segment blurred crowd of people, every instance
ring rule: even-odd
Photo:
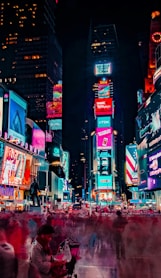
[[[104,264],[108,264],[112,256],[116,259],[116,264],[120,273],[120,278],[138,278],[138,271],[142,268],[142,278],[145,270],[152,271],[151,276],[144,276],[152,278],[159,278],[159,264],[161,256],[161,219],[160,215],[148,216],[133,215],[126,217],[119,210],[116,214],[103,216],[102,214],[94,215],[83,217],[76,214],[49,212],[49,210],[46,214],[29,212],[1,212],[0,217],[0,278],[25,278],[58,277],[53,270],[61,267],[58,272],[64,271],[64,275],[67,275],[66,270],[67,262],[61,256],[61,260],[55,260],[61,242],[68,238],[72,239],[72,241],[80,243],[79,253],[77,253],[75,258],[84,261],[91,261],[101,259]],[[72,273],[65,277],[71,277]]]

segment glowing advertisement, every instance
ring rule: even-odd
[[[52,101],[48,101],[46,104],[47,116],[45,117],[53,119],[54,118],[62,118],[62,84],[56,84],[55,86],[54,84],[53,91],[53,99]]]
[[[152,95],[146,102],[143,108],[139,110],[138,115],[136,118],[136,140],[137,144],[138,162],[139,184],[139,189],[143,188],[147,188],[147,153],[152,151],[157,148],[161,145],[161,95],[161,91],[152,94]]]
[[[27,153],[26,154],[26,161],[24,170],[24,174],[22,179],[21,188],[25,189],[29,189],[31,184],[31,171],[32,159],[32,155],[31,155]]]
[[[69,177],[69,152],[65,151],[63,151],[61,160],[64,173],[65,173],[65,177],[68,181]]]
[[[107,81],[106,79],[106,82],[100,82],[98,85],[98,98],[109,98],[110,96],[110,85]]]
[[[112,157],[111,150],[98,150],[97,153],[97,171],[98,171],[100,175],[111,175],[112,173]]]
[[[37,149],[39,150],[39,154],[41,154],[41,151],[43,155],[45,152],[45,132],[42,130],[40,128],[36,123],[33,124],[32,133],[32,146]]]
[[[104,116],[100,117],[97,117],[96,122],[97,120],[97,126],[98,128],[102,128],[111,127],[112,125],[111,120],[112,120],[110,116]]]
[[[99,75],[109,75],[113,72],[112,71],[111,63],[97,63],[99,64],[95,64],[94,69],[94,75],[98,76]]]
[[[0,93],[0,137],[2,135],[2,131],[3,117],[3,96],[1,90]]]
[[[52,130],[62,130],[62,119],[52,119],[48,121],[49,129]]]
[[[148,189],[151,190],[157,189],[161,189],[161,151],[160,149],[150,153],[150,155],[148,157]]]
[[[5,146],[5,150],[3,159],[1,177],[1,184],[7,185],[18,186],[22,184],[22,180],[24,176],[24,172],[26,163],[26,153],[22,152],[17,149],[12,148],[8,146]]]
[[[126,146],[125,155],[126,164],[125,175],[126,184],[129,185],[138,185],[138,171],[137,154],[137,149],[136,144],[131,144],[133,145],[128,145]]]
[[[112,176],[113,175],[105,176],[98,175],[97,177],[98,181],[98,189],[97,187],[98,191],[100,189],[112,189],[112,183],[113,185],[112,179],[113,181]]]
[[[112,133],[113,131],[111,127],[109,128],[96,128],[96,132],[97,144],[97,149],[103,149],[112,148]]]
[[[114,99],[110,98],[96,98],[95,101],[95,115],[97,116],[110,115],[110,117],[113,113],[112,114],[113,110],[113,105],[112,100]]]
[[[27,108],[27,104],[25,100],[24,100],[14,92],[13,91],[9,91],[9,106],[8,125],[8,136],[10,136],[14,139],[18,139],[23,142],[25,143],[25,136],[26,120]]]

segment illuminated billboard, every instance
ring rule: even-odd
[[[97,117],[96,121],[97,119],[97,126],[98,128],[102,128],[111,127],[112,125],[111,120],[112,120],[110,116],[104,116],[100,117]]]
[[[61,162],[63,170],[65,174],[65,177],[68,181],[69,177],[69,152],[65,151],[62,152]]]
[[[109,75],[113,72],[112,71],[111,63],[97,63],[99,64],[95,64],[94,69],[94,75],[96,76],[105,75]]]
[[[103,80],[99,81],[98,86],[98,98],[109,98],[110,96],[110,84],[108,80],[102,81]]]
[[[97,171],[98,171],[100,175],[111,175],[112,173],[112,157],[111,150],[98,150],[97,153]]]
[[[96,128],[96,132],[97,144],[97,149],[103,149],[112,148],[112,135],[113,131],[111,127],[109,128]]]
[[[4,156],[3,158],[1,176],[1,183],[5,185],[7,185],[18,186],[22,184],[22,180],[24,176],[24,172],[26,163],[26,153],[23,152],[18,150],[19,149],[12,148],[8,146],[5,146]]]
[[[110,115],[114,114],[112,113],[113,111],[113,105],[112,100],[114,99],[110,98],[95,98],[95,115],[97,116]]]
[[[9,105],[8,124],[8,136],[10,136],[14,139],[18,139],[23,142],[25,143],[26,140],[25,135],[26,122],[27,108],[27,102],[24,100],[14,92],[13,91],[9,91]]]
[[[45,117],[53,119],[54,118],[62,118],[62,84],[56,84],[55,86],[54,84],[53,91],[53,97],[52,101],[48,101],[46,104],[46,110],[47,116]]]
[[[148,189],[151,190],[157,189],[161,189],[161,149],[158,149],[150,153],[150,155],[148,157]]]
[[[112,175],[103,176],[99,175],[97,177],[98,184],[97,188],[98,190],[101,189],[112,189],[112,183],[113,185],[112,179],[113,181],[112,176]]]
[[[52,119],[48,121],[49,129],[52,130],[62,130],[62,119]]]
[[[137,154],[137,148],[136,144],[131,144],[133,145],[128,145],[127,144],[125,153],[126,163],[125,176],[126,184],[129,185],[138,185],[138,171]]]
[[[3,93],[0,89],[0,137],[2,135],[2,131],[3,117]]]
[[[22,179],[22,181],[21,188],[25,189],[29,189],[31,184],[31,171],[32,159],[32,155],[31,155],[27,153],[26,154],[26,162],[24,171],[24,175]]]
[[[37,149],[39,150],[39,154],[42,154],[40,153],[44,154],[45,152],[45,132],[42,130],[40,128],[36,123],[33,124],[32,133],[32,146]]]

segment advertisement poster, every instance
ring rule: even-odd
[[[100,176],[102,175],[99,176],[98,174],[98,189],[112,189],[112,175],[106,176]]]
[[[53,100],[46,103],[47,117],[48,119],[52,118],[50,119],[57,118],[62,118],[62,84],[56,84],[55,86],[54,84],[53,93]]]
[[[23,142],[25,143],[25,137],[26,123],[27,105],[26,101],[24,100],[14,92],[13,91],[9,91],[9,107],[8,126],[8,136],[14,137],[12,138],[14,139],[18,139]]]
[[[36,123],[33,124],[32,133],[32,146],[39,150],[39,155],[42,152],[43,155],[45,152],[45,132],[42,130],[40,128]]]
[[[98,63],[100,64],[95,64],[94,69],[94,73],[96,76],[101,75],[110,75],[112,72],[111,63]]]
[[[136,144],[131,144],[133,145],[128,145],[127,144],[125,153],[126,157],[126,171],[125,169],[126,177],[125,175],[126,180],[126,184],[129,185],[138,185],[138,170],[137,153],[137,148]]]
[[[97,145],[97,149],[103,149],[112,148],[112,133],[113,131],[111,127],[109,128],[96,128]]]
[[[0,91],[0,137],[2,134],[2,130],[3,116],[3,96],[1,90]]]
[[[148,189],[151,190],[157,189],[161,189],[161,150],[159,149],[151,153],[148,157]]]
[[[112,104],[113,98],[96,98],[95,101],[95,115],[98,116],[103,116],[108,115],[112,116],[113,112],[113,102]]]
[[[100,116],[102,117],[97,117],[97,126],[98,128],[102,128],[111,127],[112,126],[111,121],[111,117],[109,116]]]
[[[26,163],[26,154],[22,152],[17,149],[12,148],[8,146],[5,146],[5,150],[3,159],[1,177],[1,183],[5,185],[9,185],[18,186],[22,184],[22,180],[24,176],[24,172]]]

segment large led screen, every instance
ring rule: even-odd
[[[110,96],[110,84],[106,81],[105,83],[101,82],[102,83],[98,83],[98,98],[109,98]]]
[[[99,64],[95,64],[94,69],[94,73],[96,76],[100,75],[98,76],[103,75],[110,75],[112,72],[111,63],[97,63]]]
[[[61,159],[61,161],[64,173],[65,173],[65,177],[68,181],[69,177],[69,152],[65,151],[63,151]]]
[[[62,119],[52,119],[48,121],[49,129],[52,130],[62,130]]]
[[[150,155],[148,157],[148,189],[151,190],[157,189],[161,189],[161,148],[150,153]]]
[[[152,150],[157,147],[161,144],[161,91],[154,93],[146,102],[145,106],[138,112],[138,116],[136,118],[136,140],[137,144],[140,144],[144,140],[147,144],[148,149]]]
[[[32,146],[39,150],[39,154],[42,154],[40,153],[44,154],[45,152],[45,132],[42,130],[40,128],[36,123],[33,124],[32,133]]]
[[[62,84],[56,84],[55,86],[54,84],[53,91],[53,99],[52,101],[48,101],[46,104],[47,116],[47,118],[52,118],[50,119],[57,118],[62,118]]]
[[[31,184],[31,171],[32,159],[32,155],[29,155],[27,152],[26,154],[26,162],[24,171],[24,175],[22,179],[22,183],[21,188],[23,187],[23,189],[29,189]]]
[[[96,128],[97,145],[97,149],[105,149],[112,148],[112,131],[113,131],[111,127],[109,128]]]
[[[97,176],[98,180],[98,189],[112,189],[112,175],[107,176],[103,176],[99,175]]]
[[[24,172],[26,163],[26,155],[25,153],[20,151],[17,149],[12,148],[8,146],[5,146],[5,148],[2,166],[1,177],[1,183],[5,185],[7,185],[18,186],[22,184],[22,180],[24,176]]]
[[[97,171],[98,171],[100,175],[110,175],[112,174],[111,170],[112,172],[112,159],[111,150],[98,150],[97,153]]]
[[[8,125],[8,136],[14,137],[12,138],[14,139],[18,139],[23,142],[25,143],[25,134],[26,122],[27,106],[27,102],[24,100],[14,92],[13,91],[9,91],[9,106]]]
[[[126,184],[129,185],[138,185],[138,171],[137,154],[137,148],[136,144],[131,144],[133,145],[127,145],[126,148],[126,153],[125,151],[126,159],[126,165],[125,174]]]
[[[98,128],[102,128],[111,127],[112,126],[111,123],[111,117],[109,116],[100,116],[102,117],[97,117],[97,126]]]
[[[2,88],[0,88],[0,137],[2,135],[2,131],[3,117],[3,95]]]
[[[113,110],[113,106],[112,101],[114,99],[110,98],[96,98],[95,101],[95,115],[97,116],[101,116],[110,115],[110,117],[113,113],[112,114]]]

